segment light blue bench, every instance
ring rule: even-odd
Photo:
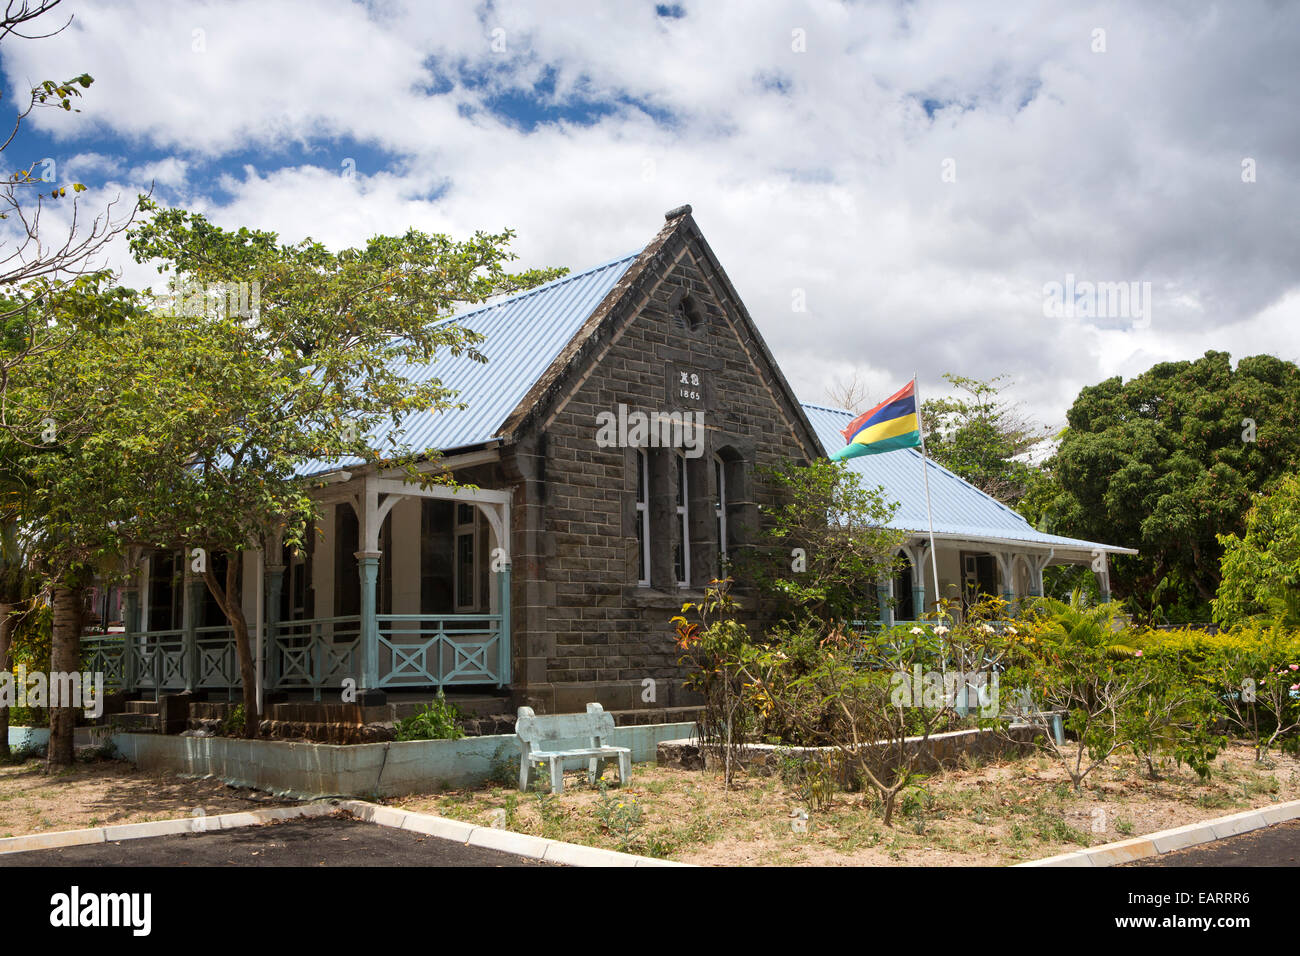
[[[521,748],[519,789],[524,792],[530,787],[533,765],[548,763],[552,793],[562,793],[564,760],[589,758],[588,773],[589,782],[595,784],[605,759],[618,759],[620,786],[631,780],[631,749],[605,744],[615,728],[614,718],[598,703],[589,703],[584,714],[536,715],[530,707],[520,707],[517,713],[516,732]]]

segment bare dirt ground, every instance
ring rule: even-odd
[[[167,774],[138,771],[127,762],[107,760],[77,763],[65,770],[46,775],[44,759],[33,759],[17,765],[0,764],[0,837],[100,826],[110,824],[144,822],[189,816],[198,807],[207,815],[295,803],[250,790],[236,789],[214,779],[189,779]]]
[[[950,771],[922,779],[903,794],[893,826],[886,829],[871,795],[837,792],[829,808],[799,816],[808,806],[795,790],[773,777],[741,777],[731,791],[724,790],[720,774],[636,765],[628,788],[609,787],[604,796],[578,773],[566,775],[566,790],[559,796],[500,787],[419,795],[392,801],[402,807],[558,839],[707,865],[999,865],[1035,859],[1300,797],[1300,760],[1277,753],[1256,765],[1251,748],[1236,743],[1216,759],[1212,778],[1204,783],[1187,768],[1164,767],[1158,780],[1149,780],[1131,757],[1115,757],[1085,780],[1082,793],[1074,793],[1064,769],[1046,757],[1033,756]]]

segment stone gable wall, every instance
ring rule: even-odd
[[[600,701],[608,711],[687,706],[697,701],[684,690],[670,618],[714,576],[717,558],[715,452],[725,455],[730,548],[754,540],[761,486],[754,468],[816,453],[788,402],[734,306],[727,302],[723,284],[710,276],[707,256],[689,237],[678,234],[660,253],[659,276],[639,285],[634,317],[597,344],[590,363],[566,385],[566,398],[539,422],[540,430],[517,448],[514,464],[523,480],[516,488],[513,553],[515,588],[515,687],[518,700],[552,712],[577,712],[589,701]],[[675,520],[677,470],[671,449],[650,449],[651,587],[637,586],[636,452],[629,447],[598,447],[598,414],[617,411],[620,402],[631,412],[700,411],[705,429],[702,456],[688,460],[692,579],[690,588],[676,587],[669,537]],[[677,396],[683,370],[688,375],[687,398]],[[642,682],[655,680],[653,702]]]

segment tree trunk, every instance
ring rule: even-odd
[[[74,733],[77,708],[63,701],[55,708],[53,698],[54,674],[59,673],[72,673],[80,670],[80,638],[83,591],[82,586],[57,586],[54,591],[52,637],[49,672],[50,736],[47,755],[47,768],[70,766],[74,758]]]
[[[240,584],[240,569],[243,555],[237,552],[228,557],[224,586],[218,579],[213,569],[209,565],[204,572],[205,583],[225,615],[232,629],[239,663],[245,720],[244,725],[244,737],[249,738],[258,737],[261,716],[257,704],[257,674],[251,646],[248,625],[242,609],[242,590]]]
[[[13,629],[15,605],[0,602],[0,673],[11,673],[10,649]],[[9,729],[9,707],[0,701],[0,757],[7,758],[11,755],[8,741]]]

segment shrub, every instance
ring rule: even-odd
[[[398,721],[395,728],[397,741],[405,741],[443,739],[454,740],[463,738],[465,735],[460,725],[461,713],[456,706],[447,702],[441,687],[435,699],[430,702],[423,711]]]
[[[239,704],[232,708],[229,715],[224,721],[222,726],[224,735],[236,737],[242,737],[245,729],[245,712],[243,704]]]

